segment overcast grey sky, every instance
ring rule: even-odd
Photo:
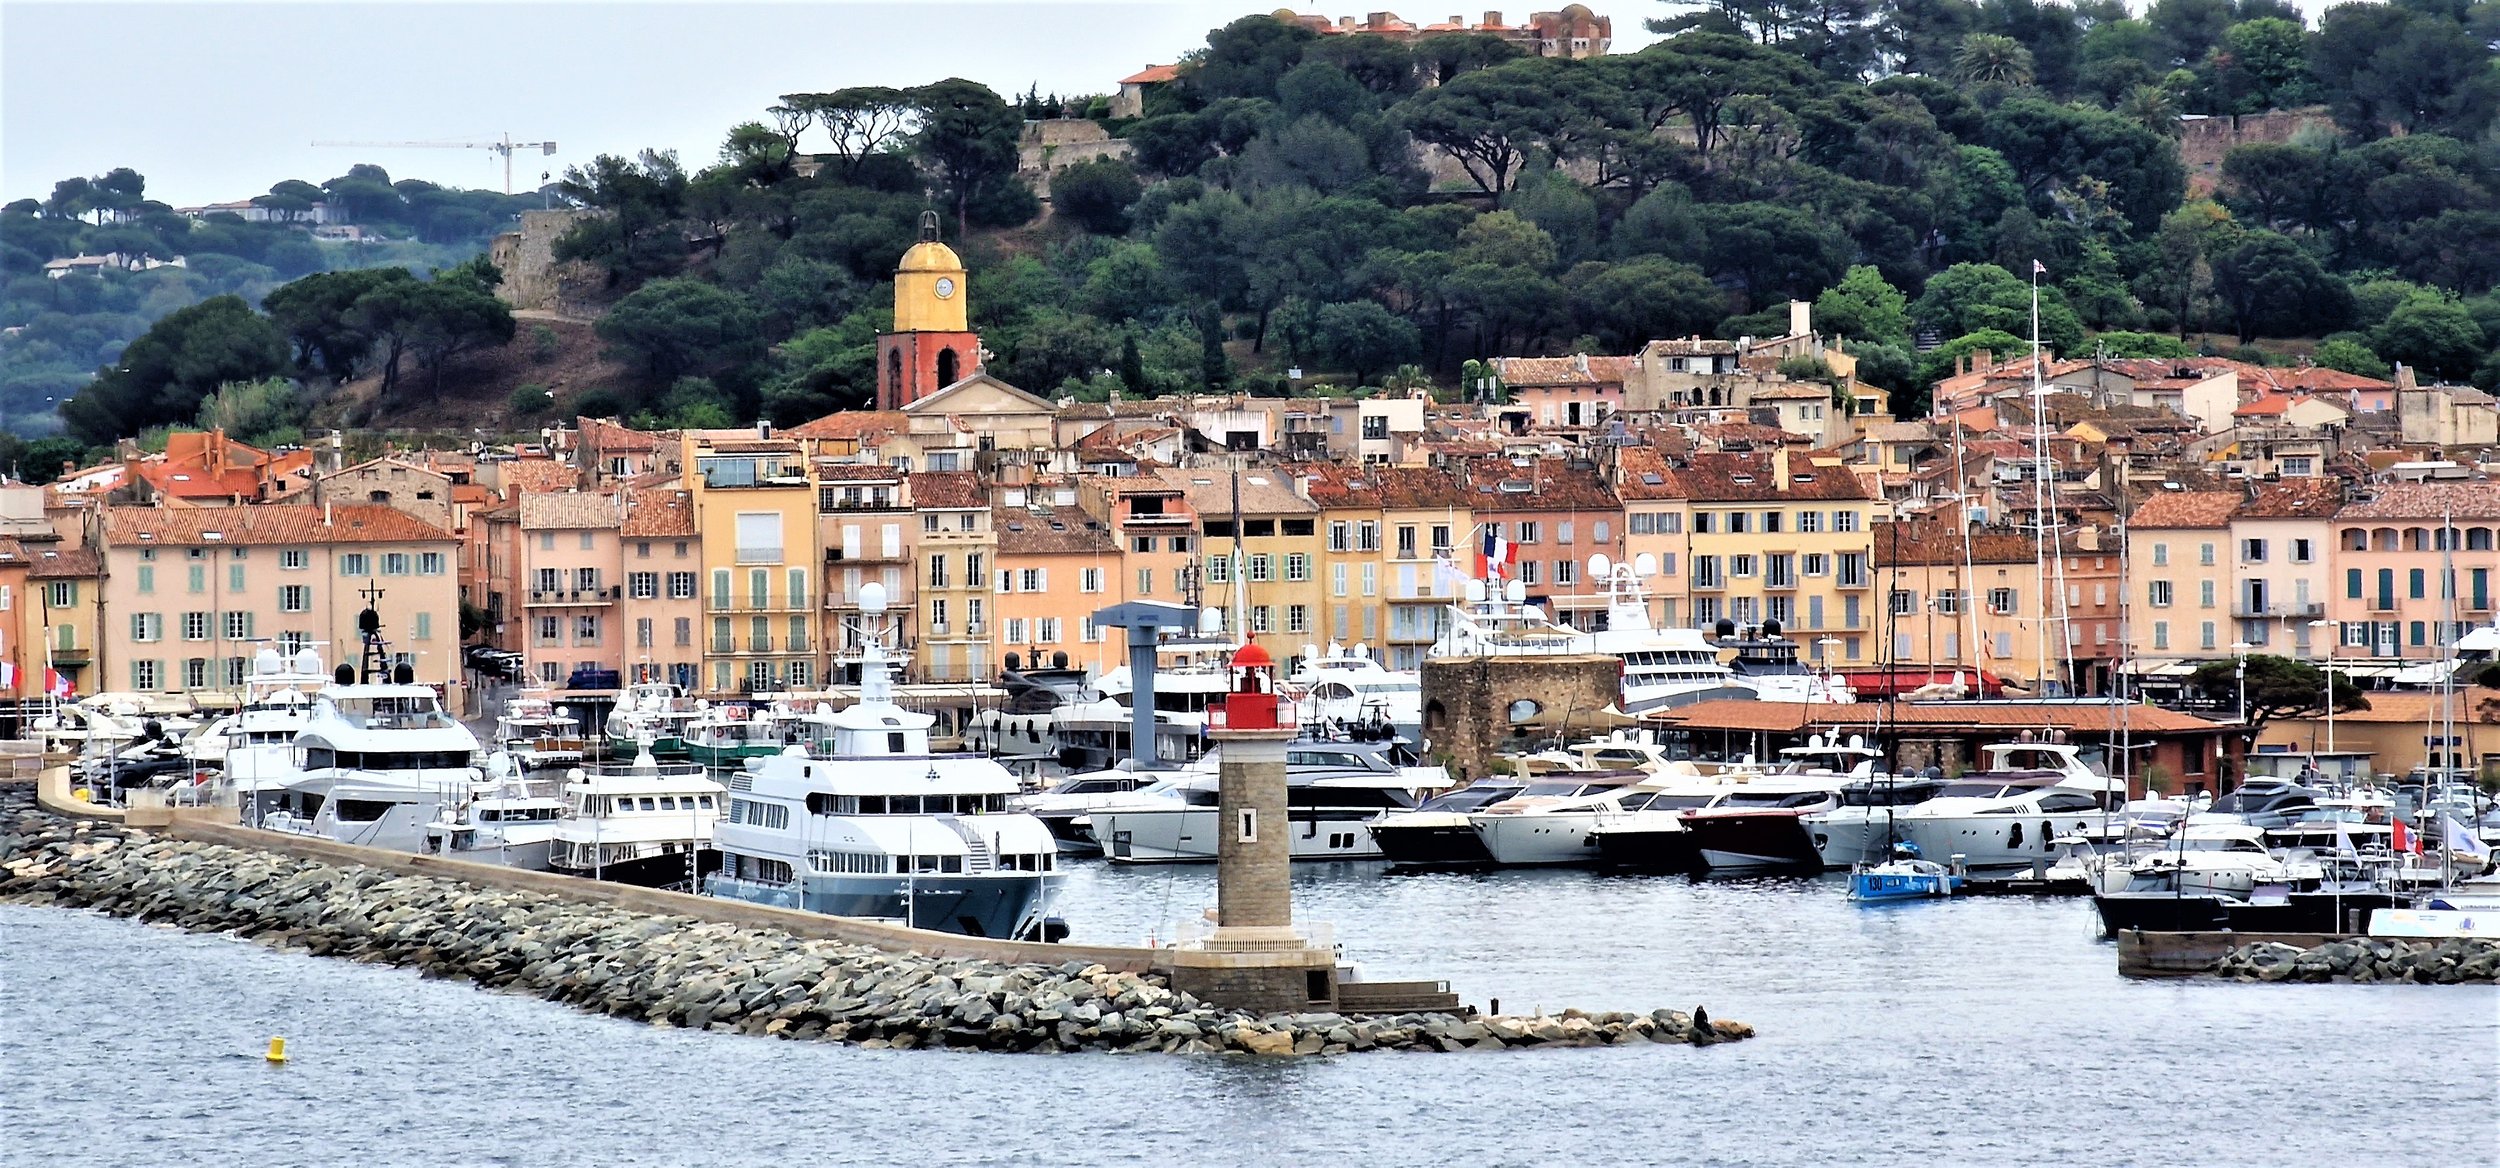
[[[1038,82],[1045,93],[1109,92],[1119,78],[1203,44],[1206,31],[1249,12],[1274,10],[1273,0],[1171,0],[1167,2],[653,3],[454,4],[450,3],[46,4],[0,3],[0,200],[47,194],[55,180],[130,165],[148,177],[148,195],[178,206],[248,197],[287,177],[319,182],[362,160],[447,185],[501,187],[501,165],[486,151],[314,148],[311,141],[485,140],[508,130],[520,141],[556,140],[559,155],[516,162],[516,188],[533,189],[538,171],[650,146],[676,147],[690,167],[710,162],[727,127],[758,116],[779,94],[863,84],[911,85],[959,74],[1008,93]],[[1661,5],[1632,0],[1592,5],[1617,17],[1618,48],[1648,40],[1637,26]],[[1489,0],[1407,0],[1408,16],[1482,12]],[[1299,7],[1345,16],[1385,0],[1338,0]],[[1548,4],[1515,3],[1511,20]]]

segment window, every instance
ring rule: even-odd
[[[692,643],[692,618],[686,617],[677,617],[674,623],[675,645],[679,647],[689,647]]]
[[[635,647],[645,649],[654,647],[655,622],[651,617],[637,618],[635,629]]]
[[[253,636],[254,614],[247,611],[242,612],[228,612],[223,615],[223,628],[225,638],[235,640],[248,639]]]
[[[1800,574],[1807,577],[1822,577],[1829,574],[1830,556],[1824,553],[1807,553],[1800,556]]]
[[[1859,531],[1859,513],[1851,510],[1837,510],[1831,513],[1831,530],[1836,533],[1855,533]]]
[[[411,557],[406,553],[385,553],[380,557],[382,575],[406,575],[410,573]]]
[[[229,564],[227,587],[229,591],[238,593],[246,591],[246,577],[245,566],[241,564]],[[246,549],[236,548],[234,554],[241,557]]]
[[[1561,545],[1572,545],[1575,541],[1575,524],[1570,521],[1560,521],[1555,524],[1556,544]]]
[[[1717,514],[1708,512],[1700,512],[1693,515],[1693,533],[1698,534],[1714,534],[1717,529]]]
[[[1961,592],[1953,589],[1944,589],[1936,592],[1931,599],[1935,612],[1941,615],[1959,615],[1962,609]]]
[[[1376,595],[1378,591],[1378,565],[1370,563],[1361,564],[1360,585],[1361,595],[1368,597]]]
[[[1228,553],[1221,556],[1210,556],[1206,563],[1206,582],[1212,584],[1227,584],[1231,583],[1232,567],[1236,553]]]
[[[1080,592],[1085,593],[1099,593],[1103,591],[1103,574],[1100,568],[1088,567],[1080,570]]]
[[[1767,534],[1776,534],[1782,531],[1782,513],[1775,510],[1764,512],[1762,519],[1762,531]]]
[[[2148,584],[2148,603],[2154,607],[2169,607],[2173,602],[2173,582],[2165,580],[2156,580]]]
[[[1328,525],[1328,550],[1335,552],[1343,552],[1351,550],[1351,524],[1345,521],[1331,521]]]
[[[1401,524],[1396,529],[1396,556],[1402,559],[1415,559],[1418,555],[1417,527],[1410,524]]]
[[[1765,586],[1773,588],[1793,588],[1796,584],[1793,554],[1776,553],[1764,557],[1765,575]]]
[[[670,572],[668,576],[668,595],[670,599],[679,600],[693,599],[696,594],[697,576],[695,572]]]
[[[2157,543],[2153,545],[2152,564],[2157,567],[2167,566],[2169,560],[2167,543]]]
[[[2209,579],[2200,581],[2200,607],[2208,609],[2216,607],[2216,582]]]
[[[139,642],[148,642],[161,641],[163,634],[163,625],[161,613],[134,613],[131,618],[132,640]]]
[[[2291,544],[2291,559],[2294,564],[2305,564],[2313,561],[2312,541],[2305,539],[2292,539]]]
[[[986,580],[985,555],[979,552],[968,552],[965,557],[965,568],[964,577],[967,587],[978,587]]]
[[[1799,512],[1796,517],[1796,530],[1800,533],[1821,533],[1823,524],[1823,517],[1820,511],[1807,510]]]
[[[138,591],[143,594],[152,594],[154,590],[154,567],[143,565],[137,568],[136,578]]]
[[[1286,579],[1293,582],[1302,582],[1310,579],[1310,558],[1308,553],[1286,553],[1285,559]]]
[[[935,588],[950,587],[949,560],[945,555],[935,555],[930,558],[928,565],[928,586]]]
[[[1062,622],[1060,618],[1046,617],[1037,620],[1038,638],[1041,642],[1055,644],[1061,640]]]
[[[1141,597],[1153,595],[1153,584],[1154,570],[1150,568],[1141,568],[1136,570],[1136,594]]]
[[[659,590],[659,574],[654,572],[634,572],[629,574],[629,593],[632,598],[646,600],[657,598]]]
[[[162,663],[154,660],[134,660],[131,664],[132,687],[136,690],[151,691],[161,688]]]
[[[1647,512],[1636,512],[1627,514],[1628,534],[1641,535],[1654,534],[1657,516]]]
[[[1757,558],[1749,554],[1737,554],[1729,557],[1729,575],[1734,578],[1751,578],[1757,574]]]
[[[305,549],[287,549],[280,552],[280,566],[282,570],[301,570],[308,567],[309,555]]]
[[[1553,581],[1556,586],[1571,586],[1576,584],[1577,562],[1569,559],[1554,561]]]
[[[446,557],[442,552],[425,552],[418,555],[418,575],[443,575],[446,569]]]
[[[735,515],[735,560],[740,563],[777,563],[783,561],[782,516],[781,512],[742,512]]]
[[[2203,621],[2200,625],[2200,647],[2205,650],[2212,650],[2217,648],[2217,629],[2216,622],[2210,621]]]
[[[965,609],[968,632],[976,635],[983,629],[985,604],[982,599],[976,597],[967,599]]]
[[[2010,615],[2015,612],[2018,600],[2017,590],[2010,588],[1995,588],[1989,590],[1987,600],[1989,612],[1996,615]]]
[[[432,612],[419,612],[414,615],[412,623],[412,639],[420,641],[430,640],[432,636]]]
[[[1251,607],[1251,631],[1257,633],[1267,633],[1272,631],[1273,607],[1268,605],[1259,605]]]
[[[549,568],[540,568],[535,571],[535,591],[543,593],[561,591],[562,577],[559,569]]]
[[[1838,585],[1842,587],[1866,587],[1868,580],[1865,553],[1845,552],[1838,556]]]
[[[1542,583],[1541,561],[1523,560],[1516,565],[1519,580],[1523,585],[1536,586]]]
[[[1260,552],[1251,554],[1248,558],[1248,580],[1252,582],[1265,582],[1274,580],[1273,556],[1269,553]]]
[[[576,618],[575,643],[579,645],[596,645],[599,640],[599,618],[594,615],[581,615]]]
[[[1610,542],[1610,524],[1604,520],[1597,520],[1592,522],[1592,537],[1595,542],[1602,544]]]
[[[1541,535],[1540,524],[1535,521],[1523,521],[1516,524],[1516,535],[1512,542],[1523,544],[1539,543]]]
[[[2426,573],[2424,569],[2414,568],[2408,572],[2408,592],[2409,598],[2417,600],[2426,599]]]
[[[542,646],[559,644],[560,639],[561,619],[554,616],[543,616],[536,619],[535,642]]]
[[[195,564],[188,567],[188,592],[199,593],[206,591],[206,570],[204,566]]]
[[[182,639],[189,641],[199,641],[209,639],[210,614],[203,612],[187,612],[182,615],[181,621]]]
[[[2263,539],[2251,538],[2242,540],[2242,560],[2246,563],[2264,563],[2267,558],[2267,541]]]
[[[636,545],[636,558],[650,558],[652,545],[649,541],[638,541]]]
[[[1726,530],[1729,534],[1749,534],[1752,530],[1752,516],[1750,512],[1730,512],[1725,516]]]
[[[1716,588],[1724,586],[1721,570],[1721,557],[1714,555],[1696,555],[1693,560],[1693,585],[1698,588]]]
[[[2153,625],[2153,642],[2152,647],[2157,650],[2165,650],[2169,648],[2169,621],[2155,621]]]
[[[2201,566],[2213,566],[2216,562],[2216,549],[2214,544],[2208,542],[2200,544],[2199,562]]]
[[[1431,545],[1436,554],[1445,554],[1453,549],[1452,538],[1452,528],[1447,525],[1433,525],[1430,530]]]
[[[1006,618],[1004,636],[1006,641],[1012,644],[1027,642],[1027,621],[1023,618]]]
[[[1915,614],[1918,610],[1918,595],[1915,591],[1895,589],[1889,593],[1889,614],[1896,616]]]
[[[583,567],[575,570],[573,587],[579,592],[595,592],[600,588],[598,569]]]
[[[1300,604],[1287,605],[1287,633],[1304,633],[1309,631],[1309,611],[1308,606]]]

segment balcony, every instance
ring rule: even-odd
[[[84,666],[91,662],[91,650],[84,648],[54,647],[49,652],[49,659],[55,666]]]
[[[740,612],[755,613],[808,611],[812,606],[814,593],[810,592],[787,593],[766,593],[760,597],[750,593],[736,596],[715,593],[709,597],[708,610],[715,612]]]
[[[1193,518],[1185,513],[1151,513],[1141,514],[1133,513],[1121,520],[1126,527],[1160,529],[1190,526]]]
[[[620,585],[585,589],[576,588],[543,590],[533,589],[528,594],[526,607],[558,607],[607,606],[620,597],[622,589]]]
[[[2243,598],[2233,604],[2232,616],[2237,619],[2261,620],[2280,619],[2316,619],[2324,615],[2324,604],[2315,602],[2307,603],[2270,603],[2253,605]]]

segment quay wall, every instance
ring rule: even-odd
[[[2217,976],[2238,981],[2318,983],[2500,984],[2500,938],[2403,939],[2309,934],[2259,934],[2218,931],[2167,933],[2128,931],[2118,935],[2120,974],[2141,977]]]
[[[1432,658],[1421,665],[1421,684],[1425,732],[1436,752],[1445,756],[1454,775],[1466,783],[1500,772],[1499,754],[1536,735],[1584,733],[1617,724],[1600,713],[1618,701],[1622,665],[1618,658],[1602,655],[1541,655]],[[1522,701],[1533,703],[1533,710],[1516,705]]]
[[[1007,1051],[1089,1050],[1320,1055],[1374,1049],[1454,1050],[1641,1042],[1707,1045],[1751,1036],[1750,1027],[1669,1010],[1502,1019],[1438,1010],[1360,1015],[1233,1008],[1189,992],[1222,985],[1238,971],[1195,951],[1036,944],[989,940],[260,832],[194,809],[137,808],[119,818],[58,795],[66,784],[47,783],[39,802],[23,783],[0,784],[0,901],[83,908],[243,937],[289,949],[403,966],[659,1024],[890,1047],[947,1046]]]

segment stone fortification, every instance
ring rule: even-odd
[[[531,889],[497,888],[448,878],[165,837],[118,823],[69,818],[36,808],[25,786],[0,787],[0,901],[89,909],[207,932],[227,932],[283,949],[407,967],[655,1024],[893,1048],[939,1046],[997,1050],[1308,1054],[1380,1049],[1441,1050],[1647,1042],[1703,1045],[1751,1036],[1750,1027],[1672,1011],[1515,1018],[1428,1014],[1365,1017],[1328,1013],[1265,1014],[1223,1009],[1171,989],[1164,976],[1113,969],[1078,956],[1057,964],[924,955],[725,920],[648,912]]]

